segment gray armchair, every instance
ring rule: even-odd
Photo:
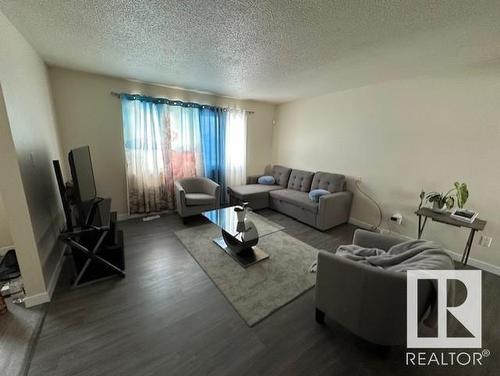
[[[406,273],[390,271],[359,263],[321,250],[318,255],[316,291],[316,320],[323,324],[325,315],[337,322],[355,334],[373,343],[381,345],[397,345],[404,344],[406,340]],[[387,250],[394,245],[402,242],[407,239],[389,236],[362,230],[356,230],[354,236],[353,243],[360,246]],[[419,288],[419,301],[430,303],[435,297],[434,289],[431,282],[424,282]],[[422,320],[430,304],[421,304],[419,308],[418,317]]]
[[[220,207],[220,186],[216,183],[209,179],[204,177],[192,177],[175,181],[175,191],[176,207],[177,211],[182,218],[199,214],[205,211],[212,210]]]

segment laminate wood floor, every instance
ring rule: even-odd
[[[404,367],[405,348],[383,348],[372,345],[356,337],[328,318],[324,327],[315,323],[314,316],[314,288],[251,329],[247,326],[174,235],[177,230],[205,222],[201,218],[185,224],[174,214],[168,214],[155,221],[128,220],[119,224],[125,233],[127,276],[124,280],[113,279],[74,290],[69,290],[69,277],[71,273],[71,259],[67,260],[52,302],[47,306],[48,311],[32,359],[29,375],[279,375],[427,375],[431,374],[450,375],[497,375],[500,368],[499,312],[500,304],[497,292],[500,288],[500,278],[484,272],[483,296],[484,347],[490,349],[492,354],[481,367],[432,368]],[[317,248],[334,250],[339,244],[350,244],[355,226],[344,225],[323,233],[270,210],[258,212],[283,226],[287,233]]]
[[[46,305],[43,305],[27,309],[23,306],[12,303],[12,297],[8,297],[6,301],[8,307],[8,311],[0,316],[0,375],[18,376],[26,374],[28,362],[33,350],[34,345],[45,315]]]

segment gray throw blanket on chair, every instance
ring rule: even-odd
[[[337,250],[336,255],[342,256],[354,261],[360,262],[388,270],[399,272],[404,272],[408,270],[439,270],[454,269],[454,265],[450,256],[437,244],[429,241],[421,240],[410,240],[393,246],[387,251],[374,248],[365,248],[355,245],[342,245]]]
[[[450,270],[454,269],[454,263],[450,256],[437,244],[429,241],[421,240],[410,240],[393,246],[387,251],[374,248],[364,248],[357,245],[342,245],[337,250],[336,255],[342,256],[354,261],[396,272],[405,272],[408,270]],[[431,327],[435,327],[437,320],[437,308],[434,301],[430,308],[429,314],[424,321],[427,326]],[[448,305],[453,305],[455,292],[454,284],[450,282],[447,293]],[[437,287],[434,283],[434,287],[437,294]]]

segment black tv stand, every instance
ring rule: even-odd
[[[74,287],[117,275],[121,278],[125,277],[125,271],[123,232],[117,229],[117,212],[111,212],[111,199],[97,197],[89,146],[86,146],[71,150],[68,156],[72,179],[72,184],[65,183],[59,161],[54,160],[53,165],[66,221],[66,229],[60,234],[60,238],[70,249],[76,271],[73,283]]]
[[[74,287],[115,275],[125,278],[125,271],[123,245],[123,235],[122,231],[117,230],[117,217],[116,212],[111,212],[111,199],[107,198],[99,198],[90,202],[79,208],[80,219],[84,214],[85,220],[81,221],[81,225],[76,227],[72,226],[72,230],[61,233],[61,239],[71,248],[76,270],[76,275],[72,285]]]
[[[96,211],[98,211],[100,206],[103,201],[107,200],[111,201],[111,199],[107,199],[99,197],[97,197],[91,201],[78,204],[78,210],[79,220],[82,224],[82,226],[87,227],[94,227],[94,222]],[[105,221],[109,222],[108,218],[101,218],[100,222],[104,223]],[[103,208],[100,209],[101,215],[107,211]]]

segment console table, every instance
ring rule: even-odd
[[[484,220],[477,218],[471,223],[469,223],[452,218],[448,212],[437,212],[425,207],[417,210],[415,213],[418,217],[418,239],[420,239],[424,230],[428,218],[430,218],[434,221],[457,227],[469,228],[470,230],[469,236],[462,256],[461,262],[466,266],[473,242],[475,233],[484,229],[487,222]]]

